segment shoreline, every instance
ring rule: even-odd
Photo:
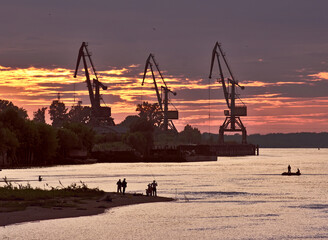
[[[30,222],[45,220],[65,218],[69,218],[85,216],[90,216],[97,215],[103,213],[108,209],[115,207],[117,207],[145,203],[174,201],[174,198],[160,197],[155,197],[138,194],[126,193],[125,195],[112,192],[105,192],[102,197],[94,197],[86,199],[81,197],[69,198],[64,198],[60,200],[63,202],[68,204],[66,205],[72,204],[71,206],[65,207],[53,207],[47,208],[35,206],[29,206],[24,210],[20,211],[4,212],[0,212],[1,217],[0,220],[0,228],[5,227],[9,225]]]

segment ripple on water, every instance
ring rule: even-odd
[[[328,209],[328,204],[305,204],[307,205],[292,206],[288,206],[288,208],[294,208],[309,209],[317,209],[321,210],[324,209]],[[326,211],[324,212],[328,212],[328,210]]]
[[[185,192],[185,194],[198,195],[233,195],[231,196],[238,195],[247,195],[251,194],[254,195],[254,193],[243,192],[227,191],[199,191],[197,192]]]

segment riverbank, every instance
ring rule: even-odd
[[[128,193],[124,195],[111,192],[111,193],[106,192],[99,196],[95,196],[86,198],[84,197],[72,197],[57,199],[57,201],[61,201],[57,205],[51,204],[51,207],[27,206],[24,210],[12,211],[6,211],[7,209],[3,207],[5,205],[3,200],[0,200],[0,207],[1,211],[0,226],[5,226],[19,223],[54,219],[78,217],[83,216],[90,216],[100,214],[111,208],[135,204],[158,202],[174,201],[172,198],[160,197],[152,197],[139,194],[130,194]],[[48,202],[52,200],[44,200]]]

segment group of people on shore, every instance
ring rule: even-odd
[[[126,179],[124,178],[122,182],[121,179],[118,180],[117,185],[117,193],[123,193],[124,196],[127,185]]]
[[[157,187],[158,185],[156,181],[154,180],[153,182],[148,184],[147,186],[146,193],[147,196],[157,196]],[[116,184],[117,186],[117,193],[123,193],[124,196],[127,185],[127,182],[125,178],[124,178],[122,182],[121,179],[118,180]]]
[[[146,190],[146,195],[149,196],[157,196],[157,185],[158,185],[156,181],[154,180],[153,182],[148,184]]]

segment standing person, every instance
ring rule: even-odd
[[[157,196],[157,185],[158,185],[156,181],[154,180],[152,184],[152,194],[153,196]]]
[[[288,165],[288,173],[291,173],[291,167],[292,166]]]
[[[121,190],[122,186],[122,183],[120,178],[117,183],[117,193],[120,193],[118,192],[122,193],[122,188]]]
[[[125,177],[122,183],[123,193],[124,194],[125,194],[125,190],[127,186],[127,183]]]

